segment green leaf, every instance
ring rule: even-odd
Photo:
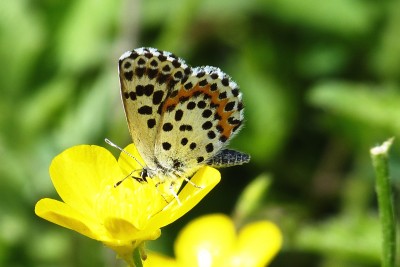
[[[315,106],[324,109],[330,113],[340,115],[345,117],[363,122],[373,127],[379,127],[393,132],[393,134],[400,134],[400,95],[399,91],[387,86],[375,86],[367,84],[335,81],[325,82],[316,85],[309,93],[308,98],[310,103]]]

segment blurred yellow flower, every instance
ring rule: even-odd
[[[140,183],[133,179],[127,179],[118,186],[114,187],[116,183],[128,175],[133,170],[141,170],[140,165],[131,157],[122,153],[117,162],[113,155],[106,149],[98,146],[81,145],[67,149],[53,159],[50,168],[50,175],[55,188],[63,202],[47,198],[42,199],[36,204],[35,213],[39,216],[49,221],[77,232],[91,238],[102,242],[116,251],[118,255],[133,267],[132,252],[145,241],[157,239],[161,233],[160,228],[173,222],[190,210],[220,181],[220,173],[215,169],[208,167],[203,167],[191,179],[196,185],[203,186],[202,190],[190,184],[186,185],[179,194],[180,206],[173,197],[164,196],[163,186],[156,187],[154,179],[147,179],[147,183]],[[141,158],[133,144],[124,149],[141,161]]]
[[[188,224],[180,233],[175,243],[175,251],[176,259],[174,259],[154,253],[149,253],[148,258],[144,263],[144,267],[154,267],[158,266],[171,267],[183,267],[187,266],[196,267],[261,267],[266,266],[270,262],[280,249],[282,244],[282,235],[278,227],[270,221],[260,221],[251,223],[243,227],[237,234],[232,220],[227,216],[220,214],[214,214],[201,217]]]

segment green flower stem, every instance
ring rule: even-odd
[[[388,151],[393,142],[393,138],[385,142],[380,146],[375,147],[370,150],[373,165],[375,169],[376,179],[376,187],[378,202],[381,225],[382,233],[382,267],[395,267],[396,239],[396,225],[393,205],[388,163]]]
[[[134,266],[132,267],[143,267],[143,265],[140,252],[140,248],[139,247],[137,248],[133,251],[133,260]]]

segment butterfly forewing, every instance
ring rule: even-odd
[[[173,54],[155,49],[151,48],[140,48],[124,53],[119,60],[119,70],[121,93],[129,129],[132,139],[143,159],[150,168],[154,167],[154,144],[157,132],[159,129],[161,114],[161,105],[164,101],[171,90],[183,75],[188,66],[180,59],[176,58]]]

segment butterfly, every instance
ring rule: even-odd
[[[141,173],[141,180],[157,177],[161,183],[168,181],[173,182],[182,178],[188,181],[191,176],[200,168],[205,165],[216,167],[226,167],[249,162],[250,156],[244,153],[225,148],[234,135],[239,131],[243,123],[244,109],[241,93],[237,84],[226,74],[218,68],[209,66],[192,68],[186,64],[184,60],[171,53],[153,48],[139,48],[124,53],[119,60],[119,75],[122,100],[131,137],[145,164]]]

